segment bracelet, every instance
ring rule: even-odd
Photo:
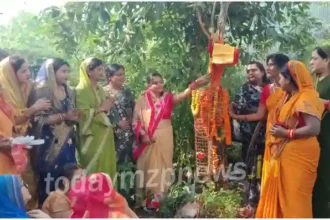
[[[64,118],[60,112],[59,117],[60,115],[60,120],[63,121],[64,119]]]
[[[293,139],[295,135],[294,134],[294,129],[289,129],[288,132],[288,137],[289,139]]]

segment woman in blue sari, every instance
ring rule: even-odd
[[[35,218],[51,218],[46,214],[39,210],[32,210],[26,213],[26,203],[31,199],[31,195],[30,195],[26,185],[21,180],[18,176],[14,175],[2,175],[0,178],[0,218],[30,218],[28,217]]]
[[[65,61],[56,57],[55,59],[48,59],[42,66],[37,75],[35,85],[30,98],[31,102],[43,98],[51,100],[52,107],[47,111],[35,115],[32,121],[32,133],[35,137],[45,139],[44,145],[38,147],[35,153],[36,157],[34,161],[36,172],[38,176],[38,189],[39,205],[41,206],[50,192],[56,190],[57,179],[60,177],[60,171],[65,164],[72,163],[76,163],[75,152],[75,144],[74,127],[75,123],[78,119],[78,114],[74,107],[74,95],[72,90],[66,85],[69,74],[69,64]]]

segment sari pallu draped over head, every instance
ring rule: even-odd
[[[97,110],[102,103],[106,100],[106,94],[102,87],[98,85],[92,85],[87,73],[87,69],[92,59],[93,58],[88,58],[80,65],[80,80],[78,85],[76,88],[76,100],[77,108],[80,112],[79,127],[79,133],[80,143],[77,147],[78,155],[77,153],[77,158],[79,165],[86,169],[87,173],[103,172],[109,174],[113,178],[115,177],[116,169],[116,160],[114,140],[112,126],[105,112],[101,112],[97,113]]]
[[[86,105],[86,110],[88,110],[88,114],[86,118],[80,123],[81,133],[86,135],[91,132],[89,128],[91,124],[92,120],[97,108],[102,104],[102,102],[106,100],[106,94],[102,87],[98,85],[92,86],[89,77],[87,73],[87,68],[92,58],[88,58],[84,60],[80,67],[80,79],[79,83],[76,88],[76,90],[79,95],[77,98],[77,103],[82,102]],[[94,119],[108,127],[112,126],[110,122],[105,113],[99,113]],[[86,100],[86,102],[82,101]]]
[[[312,218],[312,191],[316,177],[320,148],[316,137],[311,137],[296,139],[281,138],[268,135],[270,143],[270,153],[271,157],[267,163],[267,169],[264,169],[263,178],[264,182],[262,186],[260,199],[256,215],[257,218]],[[312,78],[304,64],[298,61],[289,61],[287,65],[290,72],[298,87],[298,92],[288,100],[288,94],[284,94],[281,100],[278,104],[275,110],[275,119],[271,121],[273,125],[277,123],[289,129],[296,129],[302,114],[308,114],[317,117],[320,121],[324,108],[323,104],[320,100],[318,94],[314,88]]]
[[[23,87],[25,88],[20,88],[20,86],[9,56],[0,62],[0,83],[2,87],[4,99],[8,103],[12,106],[13,116],[23,116],[27,108],[28,97],[29,97],[32,87],[32,82],[30,81]],[[27,131],[29,123],[28,121],[21,125],[16,125],[14,130],[17,135],[24,135]]]
[[[130,210],[126,201],[121,195],[117,193],[112,184],[110,176],[106,174],[102,173],[96,173],[90,175],[86,178],[76,183],[71,189],[69,193],[69,198],[71,202],[72,213],[70,218],[128,218],[132,217]]]
[[[37,138],[41,138],[45,140],[44,144],[34,149],[32,159],[35,170],[39,180],[38,185],[38,196],[40,206],[48,196],[47,190],[55,191],[55,183],[60,174],[61,167],[68,163],[76,163],[74,147],[76,143],[74,133],[74,123],[70,121],[61,121],[50,125],[45,123],[48,118],[49,117],[55,114],[66,113],[75,107],[74,100],[74,92],[66,85],[64,85],[64,90],[66,95],[64,99],[60,100],[56,97],[55,92],[57,85],[55,71],[54,73],[53,59],[47,59],[42,65],[37,74],[35,86],[31,93],[29,101],[34,104],[39,99],[45,98],[51,101],[51,107],[48,111],[37,112],[31,121],[32,125],[31,134]],[[49,173],[54,180],[47,183],[44,180]]]
[[[74,101],[75,97],[73,91],[66,85],[64,85],[66,96],[65,100],[59,100],[55,95],[55,90],[57,85],[55,75],[52,59],[47,59],[42,65],[36,76],[36,81],[34,89],[32,90],[29,102],[34,103],[39,99],[44,98],[50,100],[51,104],[51,108],[46,111],[40,112],[34,115],[32,122],[32,128],[31,133],[37,138],[46,138],[42,136],[45,135],[46,129],[52,134],[50,138],[49,135],[46,136],[52,140],[45,140],[49,144],[46,154],[41,158],[51,164],[54,161],[64,145],[72,135],[74,123],[65,121],[48,126],[45,127],[45,120],[50,116],[56,114],[69,112],[67,111],[74,109],[75,105]]]
[[[3,135],[9,137],[13,136],[12,135],[12,128],[8,129],[5,128],[12,127],[13,125],[14,120],[13,109],[11,105],[5,100],[3,88],[0,83],[0,115],[1,113],[0,120],[7,126],[1,126],[0,129],[0,136]]]
[[[26,213],[26,209],[25,204],[23,199],[21,187],[22,187],[21,181],[18,176],[12,175],[2,175],[0,178],[0,218],[29,218],[27,214]]]

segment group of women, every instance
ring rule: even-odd
[[[329,218],[330,179],[329,164],[330,137],[325,128],[330,126],[329,106],[330,92],[330,44],[317,48],[313,51],[310,63],[312,75],[301,61],[291,60],[283,54],[273,54],[267,57],[267,66],[266,70],[260,62],[251,62],[247,69],[248,82],[241,87],[231,105],[230,114],[233,119],[240,122],[240,127],[243,159],[247,165],[248,177],[248,185],[245,192],[244,208],[240,211],[241,217],[274,218]],[[273,81],[268,83],[267,78]]]
[[[116,201],[120,204],[118,208],[129,217],[136,217],[128,207],[126,201],[119,194],[110,193],[110,197],[102,197],[101,193],[77,192],[70,190],[63,190],[64,184],[57,188],[59,178],[64,177],[71,180],[68,187],[81,184],[92,184],[95,179],[108,184],[102,190],[116,192],[117,185],[110,180],[116,181],[117,165],[125,164],[134,160],[140,175],[136,177],[137,196],[138,205],[150,208],[157,208],[155,201],[168,191],[171,175],[168,170],[172,168],[173,140],[171,121],[172,110],[174,106],[190,96],[192,90],[208,82],[207,77],[202,77],[191,83],[185,91],[179,94],[164,91],[164,84],[162,76],[158,73],[152,73],[147,80],[148,87],[135,104],[133,92],[125,86],[125,70],[123,66],[115,64],[105,68],[104,63],[99,58],[88,58],[81,63],[80,70],[80,77],[79,84],[73,89],[67,85],[71,66],[65,60],[58,58],[49,59],[44,62],[38,72],[34,82],[30,78],[29,66],[24,58],[17,56],[9,56],[0,62],[0,148],[0,176],[0,188],[6,187],[3,199],[11,199],[9,206],[15,206],[15,210],[25,207],[22,198],[12,198],[20,187],[28,186],[31,196],[27,209],[32,210],[29,216],[44,215],[69,217],[70,210],[68,200],[69,193],[75,201],[71,201],[72,216],[79,217],[85,216],[103,217],[108,215],[110,209],[115,207],[112,203]],[[11,147],[11,137],[32,135],[36,138],[45,140],[44,144],[29,150],[22,146]],[[92,200],[98,201],[103,200],[106,207],[95,209],[95,204],[90,204]],[[82,167],[89,177],[80,179],[79,175],[73,174]],[[43,214],[32,214],[38,206],[43,208]],[[17,175],[23,180],[9,188],[9,182],[16,183],[18,177],[12,175]],[[99,85],[105,78],[108,82],[108,86],[103,87]],[[0,214],[9,217],[9,212],[3,211],[0,207]],[[72,177],[78,177],[78,181],[73,181]],[[149,173],[150,169],[157,173]],[[23,217],[27,212],[23,210]],[[50,212],[54,207],[56,211]],[[78,163],[79,167],[73,165]]]

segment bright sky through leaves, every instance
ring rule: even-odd
[[[53,5],[61,5],[66,2],[68,1],[66,0],[7,0],[5,1],[0,1],[0,24],[5,24],[9,22],[12,18],[16,16],[22,11],[37,13],[43,9]]]

